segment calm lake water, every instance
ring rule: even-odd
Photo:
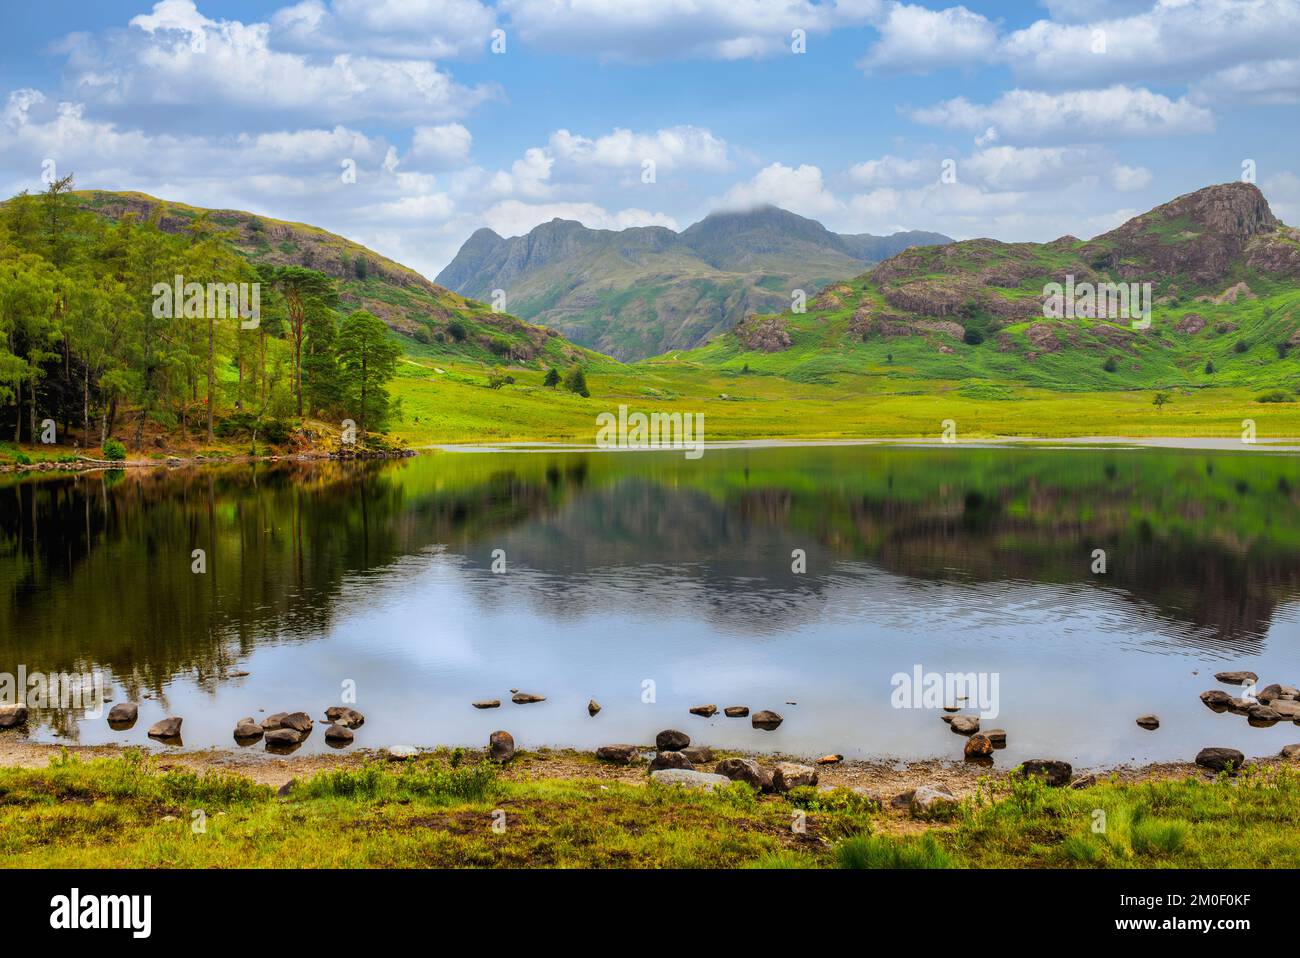
[[[1269,755],[1300,737],[1295,724],[1252,729],[1242,717],[1209,712],[1196,697],[1222,668],[1252,668],[1265,683],[1300,684],[1300,458],[1277,454],[1146,450],[839,447],[714,450],[691,462],[678,453],[442,453],[382,464],[301,463],[14,479],[0,483],[0,672],[103,671],[114,701],[140,701],[140,721],[125,733],[67,710],[37,710],[29,734],[38,741],[148,743],[146,728],[163,715],[183,716],[185,747],[230,746],[236,719],[301,708],[319,719],[349,681],[367,718],[355,745],[483,745],[494,728],[509,729],[521,747],[651,742],[660,728],[679,727],[700,744],[803,754],[960,758],[963,742],[930,710],[891,707],[891,676],[904,671],[997,673],[1000,715],[983,725],[1009,732],[998,765],[1044,755],[1086,765],[1190,758],[1205,744]],[[704,703],[777,710],[786,720],[776,732],[755,730],[747,719],[697,718],[686,709]],[[542,704],[512,705],[511,688],[548,696]],[[207,550],[207,574],[191,572],[193,549]],[[1153,733],[1133,723],[1150,711],[1164,723]],[[1106,550],[1107,573],[1093,574],[1094,549]],[[320,724],[302,749],[326,749]],[[471,701],[501,698],[499,710],[475,711]],[[806,554],[806,574],[792,573],[792,551]],[[592,719],[585,706],[593,696],[604,708]]]

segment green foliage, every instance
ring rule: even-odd
[[[583,370],[580,366],[574,366],[569,370],[564,379],[564,384],[566,389],[585,398],[590,396],[585,374]]]
[[[387,385],[394,376],[402,350],[390,335],[384,323],[366,310],[357,310],[348,316],[339,327],[336,344],[340,391],[344,410],[353,414],[363,435],[369,429],[383,430],[394,411]]]
[[[553,388],[560,384],[561,378],[557,370],[553,367],[549,367],[543,381],[543,385],[547,387]]]
[[[112,461],[118,461],[125,460],[127,451],[123,443],[115,439],[110,438],[103,443],[102,447],[103,453],[105,458]]]
[[[1272,390],[1259,395],[1256,397],[1255,401],[1261,403],[1293,403],[1297,400],[1294,395],[1283,390]]]
[[[835,855],[837,867],[847,869],[945,869],[955,867],[953,859],[939,844],[933,833],[927,833],[919,838],[892,838],[883,836],[861,835],[846,839],[836,846]]]

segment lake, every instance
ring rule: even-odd
[[[882,758],[961,757],[963,743],[930,708],[897,708],[895,673],[972,673],[997,681],[997,716],[983,723],[1009,733],[999,766],[1039,755],[1087,765],[1189,759],[1206,744],[1271,755],[1300,736],[1293,723],[1252,729],[1241,716],[1211,713],[1197,698],[1219,669],[1254,669],[1264,683],[1300,684],[1300,458],[1266,451],[843,446],[715,449],[694,461],[677,452],[443,452],[387,463],[300,462],[0,478],[0,672],[103,672],[114,701],[140,701],[140,721],[122,733],[69,709],[35,709],[29,730],[32,740],[149,745],[145,730],[164,714],[184,717],[184,747],[230,746],[236,719],[301,708],[317,719],[350,688],[366,718],[355,745],[484,745],[493,729],[508,729],[522,748],[652,742],[658,729],[678,727],[699,744],[795,754]],[[777,710],[785,719],[777,731],[755,730],[748,719],[688,715],[691,705]],[[542,704],[512,705],[511,689],[547,696]],[[1138,729],[1134,718],[1156,712],[1160,730]],[[302,751],[327,749],[319,724]],[[478,699],[502,699],[499,710],[472,709]],[[194,550],[205,550],[206,572],[194,573]]]

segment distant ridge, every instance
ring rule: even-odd
[[[793,289],[804,289],[809,297],[828,284],[860,274],[865,268],[913,246],[949,243],[951,238],[932,232],[901,232],[888,236],[836,234],[817,222],[771,205],[745,211],[713,213],[680,233],[664,227],[635,227],[619,231],[590,229],[575,221],[554,219],[521,236],[504,238],[486,227],[474,232],[436,282],[465,296],[487,300],[497,288],[506,292],[508,310],[524,319],[554,328],[575,342],[628,361],[699,344],[754,312],[777,312],[789,305]]]

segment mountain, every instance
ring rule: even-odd
[[[965,388],[1003,399],[998,389],[971,380],[1070,390],[1232,385],[1300,387],[1300,231],[1279,222],[1254,184],[1228,182],[1181,196],[1088,241],[1066,236],[1042,245],[979,239],[905,250],[852,280],[830,286],[802,313],[754,315],[702,348],[680,355],[680,361],[773,373],[800,381],[831,382],[845,376],[889,374],[929,380],[967,380]],[[1151,328],[1135,328],[1132,316],[1086,315],[1086,308],[1051,319],[1044,307],[1069,284],[1149,284]]]
[[[950,242],[949,238],[936,233],[902,232],[887,236],[835,234],[815,221],[768,205],[750,211],[714,213],[680,233],[663,227],[637,227],[619,231],[590,229],[575,221],[554,219],[519,237],[503,238],[486,227],[475,232],[436,280],[449,289],[475,298],[490,298],[495,290],[504,290],[509,311],[559,331],[573,341],[627,361],[697,345],[752,313],[777,310],[789,306],[794,289],[804,289],[809,297],[829,283],[860,273],[867,266],[912,246]]]
[[[443,354],[491,363],[540,361],[559,365],[587,355],[554,331],[525,322],[507,313],[494,313],[486,304],[469,299],[432,282],[420,274],[357,243],[314,226],[272,219],[237,210],[207,210],[138,193],[90,190],[74,193],[82,207],[115,220],[129,215],[141,219],[158,218],[159,227],[168,232],[182,232],[201,215],[224,232],[228,242],[254,263],[305,266],[336,278],[341,300],[346,309],[366,308],[406,338],[407,351]]]

